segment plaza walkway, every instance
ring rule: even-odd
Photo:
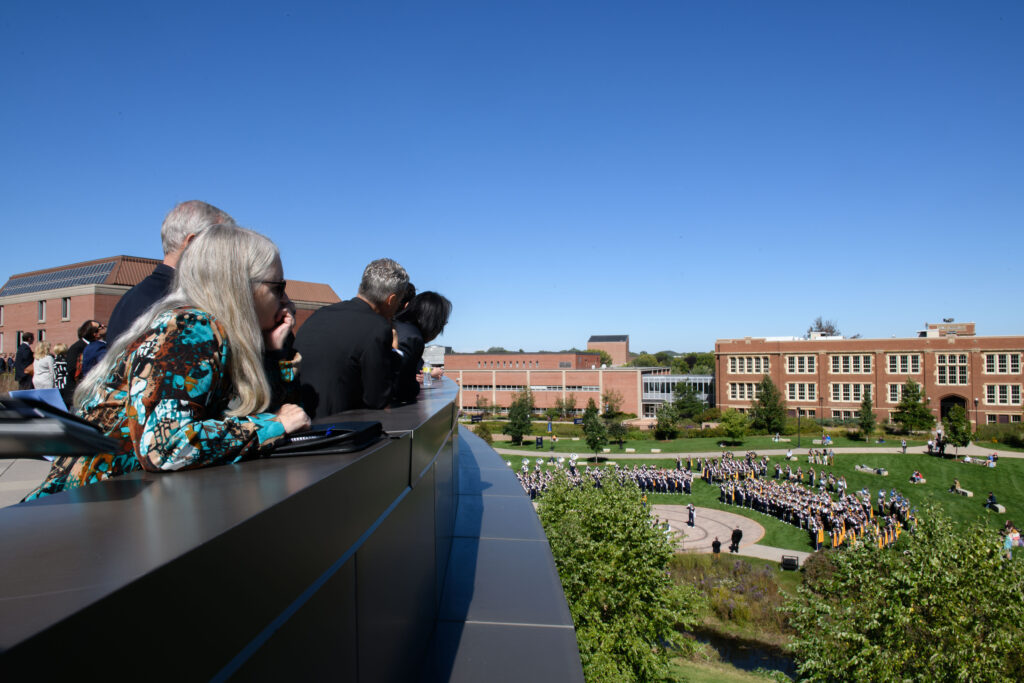
[[[679,549],[686,551],[704,553],[712,553],[712,541],[717,537],[722,543],[722,555],[734,555],[728,552],[732,532],[738,525],[743,533],[739,554],[773,561],[781,562],[783,555],[797,556],[801,564],[811,553],[807,551],[798,551],[757,544],[765,535],[764,528],[754,520],[744,516],[720,510],[700,507],[696,508],[695,524],[692,528],[688,524],[688,511],[686,505],[666,505],[654,504],[652,508],[652,515],[662,521],[667,520],[673,530],[680,533]]]

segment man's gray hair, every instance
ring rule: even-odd
[[[181,203],[174,207],[167,215],[164,220],[161,231],[162,246],[165,257],[182,247],[188,234],[200,234],[212,226],[219,224],[234,226],[235,222],[231,216],[219,208],[199,200],[190,200]]]
[[[409,277],[405,269],[392,259],[383,258],[372,261],[364,271],[358,293],[369,302],[378,306],[384,304],[390,295],[395,294],[401,298],[409,284]]]

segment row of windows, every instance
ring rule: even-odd
[[[764,374],[769,372],[769,356],[729,356],[729,372],[735,374],[745,373]]]
[[[1018,423],[1022,423],[1022,417],[1020,413],[1007,415],[1003,414],[986,414],[986,420],[987,424],[993,424]]]
[[[871,396],[872,384],[850,383],[834,383],[829,386],[831,386],[831,397],[833,402],[861,402],[865,396]]]
[[[499,391],[521,391],[526,387],[523,385],[462,385],[462,391],[490,391],[494,390]]]
[[[597,392],[601,390],[598,386],[576,385],[567,385],[563,387],[562,385],[530,385],[530,390],[537,392],[557,392],[566,391],[573,392],[577,391],[584,392]],[[462,386],[462,391],[520,391],[525,388],[524,385],[492,385],[488,384],[484,385],[466,384]]]
[[[985,385],[986,404],[993,405],[1021,405],[1021,385]]]
[[[566,391],[587,391],[594,392],[601,391],[599,387],[595,385],[566,385],[565,388]]]
[[[65,297],[61,299],[61,320],[66,321],[70,319],[71,313],[70,309],[71,303],[70,297]],[[38,322],[42,323],[46,322],[46,313],[47,311],[46,300],[41,300],[37,302],[37,318]],[[4,306],[0,306],[0,326],[4,325]]]
[[[816,369],[816,357],[813,355],[800,355],[798,356],[787,356],[787,370],[789,374],[798,374],[815,373]]]
[[[940,385],[967,384],[968,354],[936,354],[936,361]],[[832,374],[864,374],[872,372],[872,354],[830,355],[831,370]],[[985,372],[991,374],[1019,374],[1021,370],[1021,353],[989,353],[984,355]],[[922,354],[908,353],[904,354],[887,354],[887,369],[889,374],[921,374]],[[729,373],[766,373],[769,368],[768,357],[730,357]],[[787,374],[810,374],[816,371],[815,355],[794,355],[786,357]]]
[[[787,384],[788,400],[816,400],[816,384],[812,383],[791,383]]]
[[[842,373],[846,374],[853,373],[870,373],[872,364],[872,355],[834,355],[830,357],[831,359],[832,373],[837,374]]]
[[[1020,353],[993,353],[991,354],[985,354],[985,372],[992,374],[1019,374],[1021,371]]]
[[[734,400],[756,400],[758,396],[758,383],[729,383],[729,390],[730,398]]]
[[[500,361],[502,360],[495,361],[478,361],[478,368],[525,368],[523,369],[539,368],[539,361],[527,360],[522,361],[518,360],[512,361],[508,360]]]

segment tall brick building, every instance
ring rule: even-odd
[[[910,378],[922,386],[932,413],[937,419],[945,416],[953,405],[963,406],[973,424],[1017,423],[1022,421],[1024,336],[976,336],[974,323],[931,323],[915,337],[883,339],[852,339],[817,336],[808,339],[792,337],[725,339],[715,341],[716,403],[723,410],[731,407],[746,412],[756,398],[757,384],[767,374],[780,390],[790,414],[837,419],[856,419],[863,396],[870,391],[876,416],[883,421],[890,418],[899,401],[904,383]]]
[[[32,332],[36,339],[69,345],[75,341],[77,329],[88,318],[106,322],[120,297],[133,286],[149,275],[160,260],[120,255],[101,259],[14,275],[0,288],[0,353],[14,353],[23,332]],[[331,287],[325,284],[288,280],[287,293],[297,305],[297,327],[321,307],[340,300]]]
[[[612,360],[612,364],[616,366],[621,366],[626,364],[629,360],[629,339],[628,335],[592,335],[588,341],[588,350],[599,351],[604,351],[608,353]]]

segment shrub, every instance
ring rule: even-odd
[[[489,445],[493,443],[491,427],[485,422],[478,423],[473,429],[473,432],[482,439]]]
[[[1024,447],[1024,426],[1017,424],[997,424],[993,425],[982,425],[977,429],[976,436],[976,441],[989,441],[993,443],[1001,443],[1013,447]]]

